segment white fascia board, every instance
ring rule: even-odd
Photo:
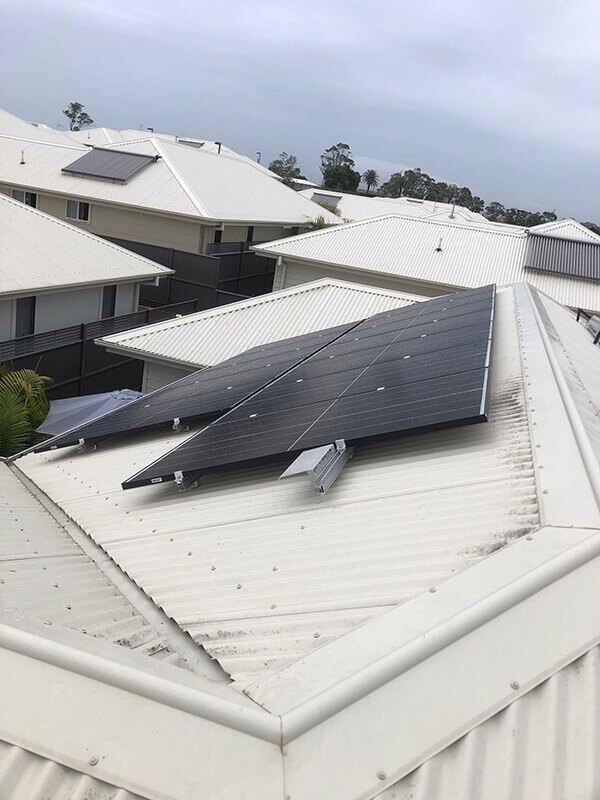
[[[521,283],[514,286],[518,334],[520,342],[528,417],[542,525],[600,527],[600,468],[571,393],[569,386],[555,353],[546,325],[542,319],[531,288],[527,283]]]
[[[394,677],[388,674],[380,686],[298,736],[294,735],[305,726],[299,709],[283,715],[282,725],[287,792],[296,800],[311,800],[315,797],[343,800],[373,797],[600,642],[600,606],[597,601],[597,587],[600,580],[600,556],[589,557],[600,552],[600,532],[565,530],[557,533],[567,540],[591,534],[568,553],[546,565],[544,581],[538,568],[538,590],[519,598],[518,581],[504,593],[514,592],[516,604],[507,604],[505,610],[460,633],[453,641],[444,641],[444,627],[431,633],[441,647]],[[476,607],[464,610],[466,615],[477,614]],[[536,536],[544,537],[549,531],[540,531]],[[547,581],[553,569],[555,580]]]
[[[173,356],[164,357],[154,354],[148,354],[145,350],[134,348],[108,341],[103,338],[94,339],[94,344],[104,347],[107,352],[123,355],[140,360],[146,363],[155,364],[161,366],[169,366],[180,367],[184,369],[188,368],[192,371],[196,371],[211,366],[207,364],[199,364],[174,358]]]
[[[260,798],[280,798],[283,783],[281,749],[278,745],[213,720],[160,698],[152,699],[134,686],[122,687],[66,666],[61,667],[22,644],[23,632],[3,627],[0,649],[0,680],[4,688],[0,721],[0,736],[7,741],[76,770],[153,800],[187,800],[205,797],[214,800],[256,800]]]

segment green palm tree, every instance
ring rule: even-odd
[[[45,388],[51,383],[51,378],[40,375],[31,369],[13,370],[0,364],[0,456],[8,457],[31,445],[36,437],[36,429],[44,420],[50,408]]]
[[[373,169],[369,169],[364,172],[362,176],[362,181],[367,187],[367,191],[370,192],[372,186],[376,188],[379,184],[379,177],[377,172]]]

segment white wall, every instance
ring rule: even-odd
[[[373,272],[365,273],[356,270],[332,267],[316,263],[302,263],[296,262],[288,263],[284,261],[275,271],[273,290],[288,288],[327,277],[362,284],[429,297],[434,297],[456,290],[452,287],[436,287],[426,283],[393,276],[380,276]]]
[[[177,367],[169,365],[164,365],[145,361],[144,365],[142,387],[142,393],[148,393],[162,387],[196,371],[192,368]]]
[[[134,283],[117,284],[115,304],[115,316],[127,314],[138,311],[138,284]]]

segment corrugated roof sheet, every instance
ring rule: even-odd
[[[81,229],[43,213],[0,193],[0,294],[30,293],[39,290],[72,287],[94,283],[108,284],[117,282],[139,280],[170,274],[170,270]]]
[[[0,591],[3,609],[13,609],[37,618],[49,624],[71,628],[156,657],[177,661],[177,654],[170,654],[166,639],[154,629],[108,579],[100,567],[85,554],[48,510],[30,492],[5,464],[0,464]]]
[[[5,741],[0,741],[0,787],[3,800],[145,800],[139,796],[94,778]]]
[[[557,236],[565,238],[585,240],[600,242],[600,236],[585,226],[573,219],[564,219],[535,226],[527,229],[532,233],[550,236]]]
[[[16,464],[41,487],[169,614],[233,675],[241,686],[285,665],[368,618],[463,569],[510,540],[540,525],[512,293],[512,289],[498,293],[490,420],[487,424],[431,433],[361,448],[327,495],[319,497],[304,479],[276,481],[283,468],[274,464],[205,477],[198,491],[180,493],[165,485],[122,493],[119,482],[181,441],[185,436],[160,434],[105,444],[96,452],[81,454],[72,449],[20,459]],[[101,515],[94,499],[103,497]]]
[[[38,142],[48,142],[64,146],[75,146],[69,136],[63,132],[32,124],[20,118],[1,108],[0,109],[0,136],[3,136]]]
[[[194,366],[210,366],[255,346],[361,319],[384,310],[403,306],[420,299],[410,295],[327,279],[216,308],[103,338],[97,341],[107,347],[123,349],[134,354],[166,359]]]
[[[323,210],[257,167],[255,163],[223,151],[219,154],[156,138],[127,141],[122,145],[115,143],[111,148],[161,157],[151,168],[142,170],[125,184],[61,172],[89,149],[68,138],[69,146],[57,145],[49,133],[50,140],[14,138],[3,135],[0,123],[0,182],[38,190],[217,221],[242,222],[280,225],[302,225],[322,215],[331,223],[339,223],[339,218]]]
[[[365,275],[374,273],[449,287],[471,288],[493,282],[503,285],[525,280],[562,304],[594,311],[600,310],[600,284],[577,280],[564,275],[526,271],[524,267],[528,236],[524,229],[503,226],[455,224],[451,222],[394,215],[377,218],[321,230],[255,246],[255,250],[275,257],[281,255],[287,260],[300,260],[324,266],[323,274],[327,275],[326,266],[330,265],[360,271]]]
[[[314,202],[319,203],[325,202],[335,207],[341,218],[346,221],[358,221],[392,213],[396,213],[421,218],[442,216],[447,219],[453,211],[453,205],[445,203],[404,197],[400,198],[371,197],[363,195],[336,192],[322,188],[302,190],[299,194]],[[459,223],[467,221],[489,223],[483,216],[461,206],[454,206],[454,221]]]
[[[446,800],[450,797],[460,800],[538,800],[542,798],[560,798],[564,800],[591,800],[600,796],[600,766],[598,740],[600,725],[600,649],[596,647],[478,727],[398,782],[377,796],[377,800]]]
[[[542,235],[535,233],[528,235],[525,263],[525,268],[586,280],[600,282],[600,240],[595,242],[589,241],[560,238],[556,235]]]

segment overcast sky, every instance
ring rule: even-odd
[[[282,150],[295,154],[306,176],[318,178],[319,155],[325,147],[341,140],[350,144],[359,169],[375,166],[382,178],[407,166],[417,166],[437,178],[466,185],[486,200],[529,209],[556,209],[559,215],[600,221],[600,5],[597,0],[503,0],[443,0],[253,0],[0,0],[0,59],[4,107],[22,117],[54,126],[67,120],[60,112],[72,100],[81,101],[98,124],[113,127],[154,127],[157,131],[217,139],[250,156],[261,150],[264,164]]]

